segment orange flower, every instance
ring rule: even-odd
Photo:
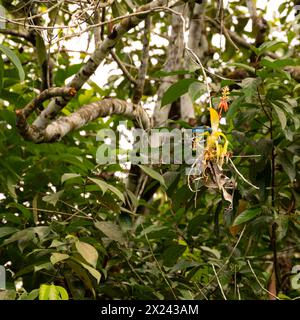
[[[218,107],[219,109],[219,116],[221,119],[221,116],[223,111],[223,109],[225,113],[228,109],[229,108],[228,103],[229,88],[227,86],[225,87],[224,87],[222,91],[222,95],[221,100]]]
[[[218,107],[219,107],[220,111],[223,110],[226,112],[228,109],[228,104],[227,99],[221,98],[221,100]]]

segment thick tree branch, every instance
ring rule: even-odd
[[[128,31],[136,26],[147,17],[148,14],[140,14],[142,15],[126,17],[122,19],[120,23],[115,26],[113,30],[108,36],[96,49],[92,55],[83,67],[78,72],[67,86],[73,87],[78,91],[82,86],[96,70],[100,64],[108,54],[110,51],[122,37]],[[34,122],[34,126],[44,129],[47,125],[64,106],[68,103],[69,99],[62,97],[57,100],[57,102],[53,101],[48,106]],[[160,6],[164,6],[170,2],[167,0],[156,0],[140,7],[136,12],[142,12],[148,10],[148,11]]]
[[[25,118],[28,118],[29,115],[45,101],[50,99],[50,98],[62,96],[71,96],[69,97],[75,96],[76,92],[77,91],[73,88],[67,87],[52,87],[54,88],[47,89],[42,92],[22,109],[21,110]]]
[[[145,20],[144,32],[142,40],[143,48],[140,67],[138,71],[138,75],[133,96],[133,103],[138,104],[142,97],[144,91],[145,79],[147,73],[149,57],[150,38],[151,26],[151,18],[149,15]],[[145,184],[147,180],[146,175],[137,165],[131,165],[130,172],[128,177],[127,184],[128,189],[132,191],[139,199],[139,195],[143,193]],[[136,206],[135,210],[138,208]]]
[[[41,106],[43,102],[50,99],[54,97],[63,96],[75,96],[76,92],[77,91],[73,88],[65,87],[59,88],[53,88],[47,89],[45,90],[29,103],[22,109],[20,109],[16,110],[16,113],[17,121],[16,125],[21,134],[25,137],[27,137],[27,133],[30,129],[28,123],[27,124],[27,119],[32,112]]]
[[[0,29],[0,33],[6,35],[10,35],[18,38],[22,38],[26,40],[32,44],[33,45],[35,45],[36,41],[35,36],[32,32],[19,31],[10,29]]]
[[[206,32],[205,24],[204,19],[205,9],[205,5],[194,4],[196,5],[192,8],[191,7],[189,12],[190,18],[189,29],[188,46],[197,56],[201,61],[203,61],[209,49]],[[196,123],[194,106],[189,94],[184,94],[186,95],[181,96],[180,103],[180,111],[181,119],[188,122],[193,125]],[[190,67],[191,59],[190,61],[190,56],[186,54],[183,69],[188,70]]]
[[[184,47],[183,30],[182,26],[183,24],[182,20],[179,15],[173,13],[172,18],[171,26],[172,28],[171,35],[169,39],[169,44],[167,50],[167,54],[166,63],[164,67],[164,72],[171,72],[176,70],[180,70],[182,63]],[[167,76],[163,78],[157,92],[157,96],[158,96],[153,115],[153,119],[154,127],[158,127],[166,125],[171,107],[171,103],[161,108],[161,100],[163,95],[170,86],[175,83],[178,78],[179,77],[171,75],[173,76]],[[173,9],[180,14],[182,14],[184,8],[185,7],[181,5]]]
[[[117,99],[109,98],[83,106],[75,112],[68,116],[60,118],[50,124],[44,129],[42,130],[34,125],[18,126],[25,139],[33,141],[35,143],[54,142],[60,139],[72,131],[79,128],[92,121],[100,117],[103,117],[115,115],[121,115],[127,118],[135,120],[137,126],[146,129],[150,128],[150,120],[146,112],[141,107],[129,102]]]

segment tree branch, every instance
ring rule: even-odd
[[[26,40],[32,44],[33,45],[35,45],[36,41],[35,37],[33,33],[34,32],[26,32],[9,29],[0,29],[0,33],[6,35],[10,35],[15,37],[22,38]]]
[[[38,64],[40,68],[41,86],[40,90],[43,91],[51,87],[52,85],[52,67],[49,55],[46,49],[44,40],[41,36],[36,29],[32,29],[29,31],[18,31],[10,29],[0,29],[0,33],[13,36],[24,39],[31,43],[35,48]],[[38,15],[33,15],[29,18],[34,18],[31,23],[39,24],[39,20]]]
[[[250,49],[252,44],[250,43],[245,39],[234,32],[230,30],[226,29],[226,27],[222,24],[220,24],[216,21],[207,16],[204,18],[214,27],[219,30],[221,30],[222,27],[222,30],[225,36],[230,38],[230,40],[228,39],[231,44],[233,42],[243,47],[243,48]],[[270,52],[266,52],[265,55],[275,59],[278,59],[278,56],[274,53]]]
[[[184,48],[183,29],[183,24],[182,20],[179,15],[183,12],[183,6],[179,6],[174,8],[174,12],[177,12],[178,14],[172,14],[172,20],[171,25],[172,29],[166,54],[166,62],[163,70],[166,72],[171,72],[175,70],[180,70],[182,61]],[[173,76],[167,76],[163,78],[157,91],[157,96],[158,96],[153,115],[154,128],[155,127],[165,126],[168,119],[169,114],[171,107],[171,103],[161,108],[161,100],[163,95],[170,86],[177,81],[178,77],[175,75]]]
[[[142,41],[143,45],[143,49],[141,61],[141,65],[139,69],[138,76],[136,83],[135,90],[133,98],[133,102],[135,103],[139,103],[143,94],[144,90],[145,80],[147,72],[148,67],[149,55],[150,42],[151,22],[151,18],[148,16],[145,20],[144,33]]]
[[[75,88],[69,87],[53,87],[49,89],[47,89],[42,92],[22,109],[21,110],[25,118],[28,118],[29,115],[45,101],[50,99],[51,98],[61,96],[75,96],[76,92]]]
[[[127,69],[126,67],[121,60],[113,50],[111,50],[110,53],[113,59],[117,64],[122,71],[124,75],[131,83],[136,84],[137,84],[137,82],[130,73]]]
[[[100,26],[96,26],[93,30],[94,35],[94,39],[95,45],[96,46],[98,45],[101,39],[101,32],[102,30]],[[97,24],[100,22],[100,9],[96,8],[94,12],[94,23]]]
[[[226,37],[226,34],[230,36],[231,40],[230,42],[233,41],[245,48],[249,49],[251,44],[246,40],[242,37],[239,36],[239,35],[232,31],[227,29],[226,28],[225,26],[218,23],[218,22],[211,18],[207,16],[204,18],[214,27],[219,30],[221,30],[222,27],[222,30]],[[226,29],[226,32],[224,32],[224,29]]]
[[[123,18],[120,23],[115,26],[113,30],[108,36],[96,49],[92,55],[86,63],[82,67],[67,86],[74,87],[78,91],[82,86],[90,77],[96,70],[100,64],[111,50],[122,37],[125,33],[139,24],[143,20],[147,17],[148,14],[142,14],[137,16],[132,16]],[[68,103],[69,99],[64,97],[60,97],[57,101],[52,101],[49,105],[34,122],[34,125],[40,129],[44,129],[47,125],[64,106]],[[138,13],[140,11],[151,10],[159,6],[167,5],[168,0],[156,0],[140,7],[137,11]]]
[[[51,123],[44,129],[40,129],[34,125],[27,125],[23,127],[18,126],[19,129],[24,138],[35,143],[54,142],[60,139],[72,131],[79,128],[92,121],[100,117],[103,117],[115,115],[121,115],[127,118],[135,120],[137,126],[146,129],[150,128],[150,120],[146,112],[141,107],[129,102],[112,98],[108,98],[83,106],[75,112],[66,117],[62,117]],[[17,112],[19,119],[23,120],[19,115]]]
[[[32,112],[42,105],[43,102],[50,99],[51,98],[61,96],[75,96],[76,92],[75,88],[65,87],[59,88],[61,87],[57,88],[54,88],[46,89],[35,98],[22,109],[19,109],[15,111],[17,119],[17,121],[16,125],[21,134],[25,137],[27,137],[27,131],[30,130],[27,121],[27,119]]]

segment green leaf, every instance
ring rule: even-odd
[[[38,236],[41,242],[45,240],[50,233],[51,232],[51,228],[47,226],[41,226],[37,227],[34,227],[33,230]]]
[[[234,66],[240,68],[242,68],[252,73],[255,73],[255,68],[250,66],[250,65],[245,64],[241,63],[231,63],[227,65],[230,66]]]
[[[78,241],[75,242],[75,245],[77,250],[84,259],[91,265],[95,268],[96,268],[98,257],[98,253],[96,249],[91,245],[89,244],[78,240]]]
[[[36,35],[36,46],[37,58],[39,66],[42,67],[45,62],[47,57],[46,56],[46,49],[44,41],[42,37],[38,32]]]
[[[49,285],[45,284],[43,284],[40,286],[39,293],[39,300],[67,300],[69,299],[67,291],[62,287],[60,286],[56,286],[53,284]]]
[[[40,287],[39,292],[39,300],[49,300],[49,298],[50,286],[46,284],[42,284]]]
[[[160,182],[160,184],[166,188],[167,188],[164,180],[163,176],[151,168],[147,166],[142,165],[138,165],[145,173],[151,177],[159,182]]]
[[[25,73],[23,68],[19,59],[13,51],[9,48],[1,44],[0,45],[0,51],[1,51],[8,57],[10,61],[14,64],[18,71],[20,80],[23,81],[24,81],[25,77]]]
[[[108,189],[116,195],[123,203],[125,202],[125,198],[123,194],[120,190],[113,186],[112,185],[108,185]]]
[[[286,235],[288,230],[289,221],[289,217],[285,215],[279,215],[276,219],[275,221],[277,225],[277,231],[276,229],[277,237],[277,241],[281,241]]]
[[[251,209],[247,209],[238,215],[235,219],[233,223],[233,226],[235,226],[246,222],[251,220],[257,216],[261,213],[261,208],[249,208]]]
[[[0,92],[1,92],[3,85],[4,70],[4,66],[3,59],[0,53]]]
[[[137,207],[138,205],[138,199],[136,195],[130,190],[129,189],[127,190],[126,191],[131,202],[134,207]]]
[[[274,51],[278,49],[280,47],[284,45],[286,45],[286,43],[282,41],[274,40],[273,41],[269,41],[265,42],[258,48],[257,49],[257,55],[259,56],[263,54],[268,51]]]
[[[34,265],[33,269],[35,273],[36,272],[37,272],[41,270],[53,270],[53,265],[49,262],[45,262],[47,263],[42,263],[38,265]]]
[[[95,291],[91,280],[87,272],[87,269],[80,265],[80,262],[76,259],[72,258],[67,260],[66,261],[66,262],[70,267],[74,273],[78,276],[87,288],[92,292],[94,297],[96,297]]]
[[[188,93],[192,101],[193,102],[194,102],[205,93],[207,89],[206,90],[206,85],[202,83],[196,82],[194,82],[189,86]]]
[[[278,6],[278,11],[280,14],[286,9],[288,2],[285,2],[281,3],[279,7]]]
[[[296,176],[296,172],[295,165],[293,161],[293,155],[289,152],[286,150],[280,150],[278,149],[277,151],[278,155],[278,159],[283,168],[285,173],[286,173],[289,178],[291,182],[293,182]]]
[[[60,190],[62,191],[59,191],[55,193],[48,195],[44,196],[42,199],[42,200],[51,204],[54,206],[56,206],[56,204],[62,195],[64,191],[65,190]]]
[[[1,246],[6,245],[7,245],[16,241],[28,242],[34,238],[34,232],[33,228],[28,228],[20,231],[18,231],[12,235],[12,236],[5,240]]]
[[[164,251],[162,255],[163,259],[163,264],[168,267],[172,267],[177,261],[179,257],[183,254],[186,249],[186,246],[177,244],[174,244],[170,246]]]
[[[7,188],[11,196],[15,199],[17,199],[17,197],[15,189],[16,185],[16,181],[10,176],[8,177],[7,178]]]
[[[112,240],[122,243],[124,243],[125,242],[122,231],[119,226],[111,222],[105,221],[97,221],[96,223],[95,221],[95,226],[109,238]]]
[[[67,259],[70,257],[68,254],[65,254],[56,252],[52,254],[50,258],[51,263],[54,265],[59,262]]]
[[[279,108],[276,104],[272,103],[272,105],[276,113],[278,118],[281,125],[281,128],[284,130],[286,126],[287,122],[287,119],[285,114],[283,110]]]
[[[297,92],[295,91],[300,90],[300,83],[296,85],[293,89],[294,92]]]
[[[148,235],[153,232],[157,233],[161,235],[164,232],[162,231],[169,229],[165,226],[151,225],[148,227],[143,229],[141,233],[140,232],[140,236]]]
[[[76,261],[82,266],[97,280],[97,283],[99,283],[101,279],[101,273],[94,268],[93,268],[90,266],[80,261]]]
[[[25,292],[22,294],[18,300],[35,300],[39,295],[39,289],[35,289],[30,292],[29,293]]]
[[[104,194],[108,189],[108,185],[105,181],[98,179],[90,178],[89,176],[89,180],[93,181],[93,182],[99,186],[103,193]]]
[[[181,96],[188,92],[189,87],[192,83],[199,82],[198,80],[189,78],[190,79],[183,79],[170,86],[166,91],[163,96],[161,102],[161,107],[162,107],[175,101]]]
[[[13,202],[7,205],[7,208],[16,208],[22,212],[22,216],[25,218],[29,220],[33,218],[32,212],[27,208],[21,204]]]
[[[59,293],[62,301],[63,300],[69,300],[69,297],[67,292],[66,289],[61,286],[56,286],[56,289]]]
[[[205,246],[200,246],[200,248],[204,251],[208,252],[215,256],[217,259],[221,259],[221,254],[219,250]]]
[[[132,10],[135,10],[133,9],[137,6],[134,4],[132,4],[134,3],[130,0],[125,0],[126,3],[128,7]]]
[[[0,230],[0,238],[6,237],[6,236],[19,231],[17,228],[9,227],[1,227]]]
[[[281,69],[286,66],[295,66],[299,65],[299,61],[290,58],[282,59],[278,59],[274,60],[268,57],[266,57],[261,60],[261,65],[272,69]]]
[[[81,175],[80,174],[72,173],[66,173],[62,175],[61,179],[61,183],[63,183],[68,180],[71,179],[78,178],[76,177],[81,177]]]
[[[59,300],[59,295],[55,285],[51,284],[49,287],[48,297],[47,297],[48,299],[46,300]]]
[[[125,202],[125,198],[123,194],[120,190],[113,186],[109,184],[104,181],[99,179],[91,178],[89,176],[89,180],[93,181],[93,182],[99,186],[103,193],[104,193],[108,190],[109,190],[115,194],[122,202]]]

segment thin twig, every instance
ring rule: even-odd
[[[112,50],[111,49],[110,53],[112,57],[122,71],[125,77],[132,83],[136,85],[137,84],[137,80],[133,78],[133,77],[129,72],[126,67],[116,53]]]
[[[207,296],[205,294],[201,289],[197,283],[196,281],[195,284],[197,288],[203,296],[205,299],[206,300],[208,300]]]
[[[261,155],[239,155],[237,156],[231,156],[231,158],[250,158],[257,157],[261,157]]]
[[[238,170],[231,159],[229,157],[228,159],[229,161],[236,172],[242,179],[245,182],[254,188],[258,190],[260,189],[258,187],[254,185],[245,178]]]
[[[265,288],[263,286],[258,278],[255,273],[253,269],[249,260],[247,260],[247,262],[249,266],[252,273],[260,287],[266,292],[270,295],[277,299],[278,300],[282,300],[277,296],[275,295],[271,292]]]
[[[158,6],[148,10],[138,11],[120,16],[106,21],[93,24],[90,25],[83,30],[81,32],[72,34],[73,35],[66,36],[62,39],[65,39],[77,36],[82,34],[96,27],[104,25],[118,21],[124,19],[137,16],[142,15],[142,16],[153,12],[159,11],[163,11],[168,9],[170,8]],[[34,29],[45,30],[51,30],[58,29],[56,30],[65,29],[69,29],[76,28],[80,26],[80,24],[69,25],[53,26],[41,26],[34,24],[22,23],[18,22],[13,19],[9,19],[5,17],[1,16],[0,17],[0,22],[6,22],[22,26],[23,27]]]
[[[60,211],[54,210],[44,209],[38,208],[37,207],[38,211],[40,211],[50,213],[61,215],[74,216],[74,213],[68,213]],[[76,214],[76,217],[85,219],[94,220],[94,218],[89,216],[80,216]],[[36,208],[30,207],[27,208],[33,210],[35,209],[36,209]],[[75,208],[74,210],[76,210]]]
[[[222,20],[222,27],[224,34],[227,39],[237,51],[240,51],[239,47],[234,43],[228,32],[227,28],[224,27],[223,22]]]
[[[213,264],[211,264],[212,267],[216,278],[221,292],[224,299],[225,300],[227,300],[226,296],[224,292],[221,284],[217,273],[216,272],[215,268]]]
[[[177,297],[171,285],[165,275],[163,270],[162,269],[160,264],[156,258],[152,249],[152,247],[148,238],[147,234],[144,232],[144,235],[148,244],[149,248],[151,252],[151,254],[155,261],[162,275],[164,280],[170,289],[170,290],[177,301]],[[141,225],[143,230],[144,231],[144,227],[142,223]]]
[[[224,264],[221,267],[218,271],[217,274],[218,275],[222,272],[225,267],[229,262],[236,249],[242,238],[246,228],[246,225],[245,225],[236,243],[228,257]],[[208,287],[208,286],[216,277],[216,275],[214,275],[208,282],[205,286],[204,288]]]

